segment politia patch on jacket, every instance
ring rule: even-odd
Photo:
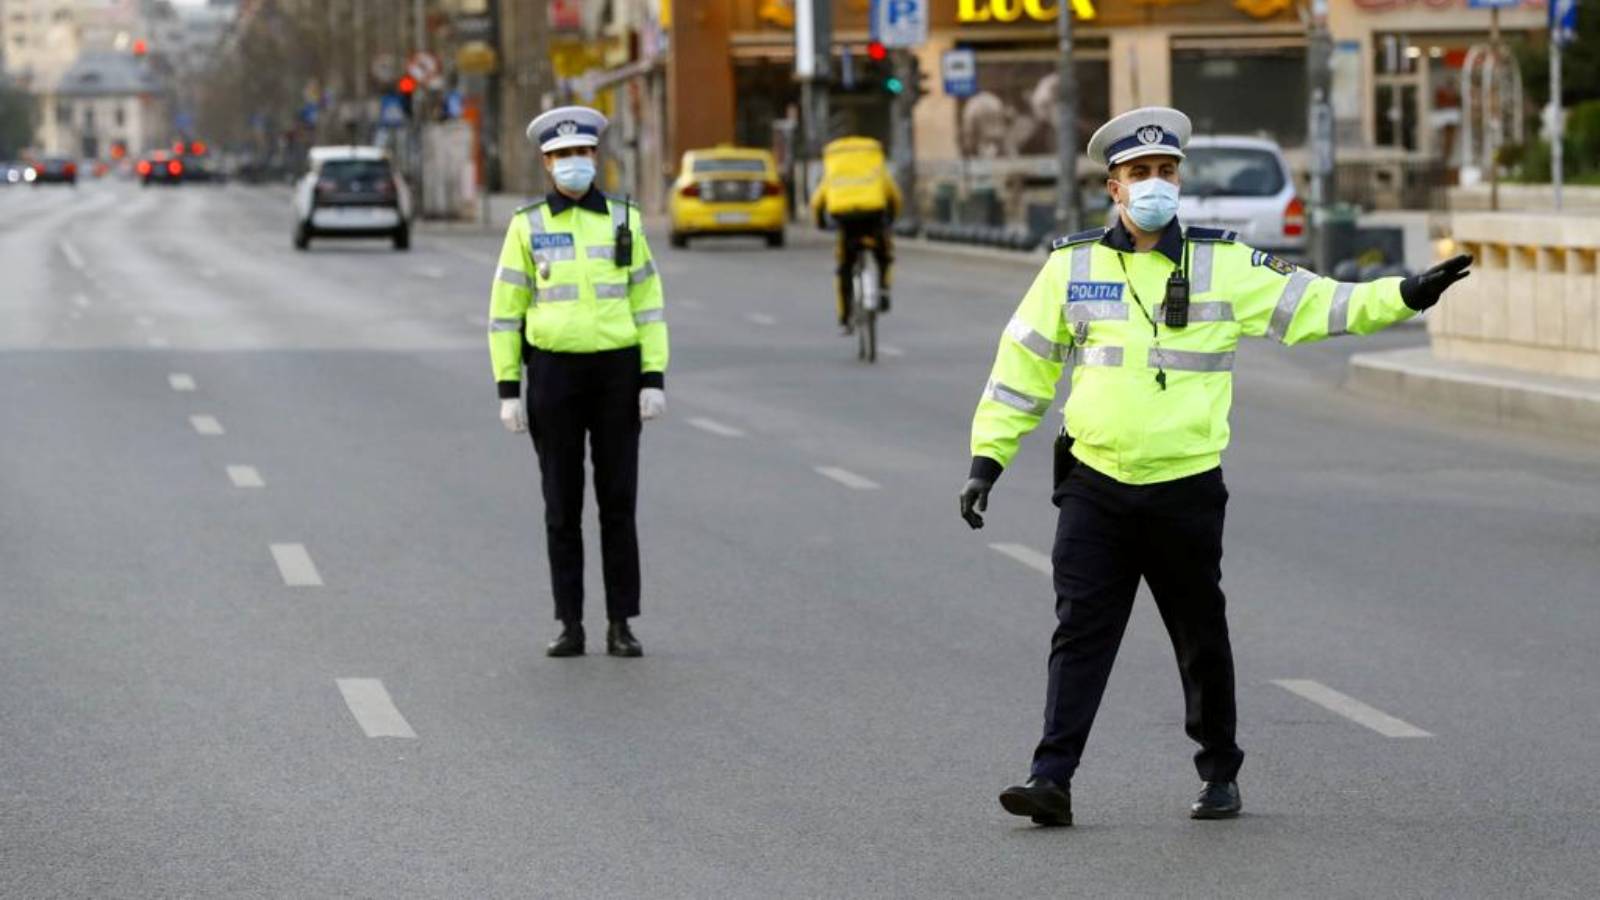
[[[1070,282],[1068,286],[1067,302],[1090,301],[1115,301],[1121,299],[1124,286],[1122,282],[1100,282],[1087,281],[1083,282]]]
[[[532,236],[532,245],[535,250],[559,247],[569,247],[574,246],[574,238],[572,234],[562,233],[536,234]]]
[[[1296,270],[1295,265],[1264,251],[1256,250],[1252,252],[1251,266],[1264,266],[1281,275],[1288,276]]]

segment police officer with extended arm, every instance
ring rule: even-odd
[[[608,618],[607,651],[613,656],[636,657],[643,653],[627,622],[640,612],[640,571],[635,519],[640,423],[665,413],[664,376],[669,356],[662,290],[636,207],[600,193],[594,186],[597,145],[608,120],[596,110],[571,106],[550,110],[532,121],[526,135],[539,146],[555,189],[539,202],[518,210],[507,231],[491,295],[489,343],[504,425],[513,432],[530,431],[539,461],[555,613],[564,628],[546,652],[557,658],[585,653],[582,516],[586,440],[592,448],[595,488],[599,509],[603,577]],[[527,376],[527,403],[522,400],[524,369]]]
[[[1058,622],[1050,651],[1044,727],[1027,782],[1007,788],[999,798],[1005,811],[1048,825],[1071,825],[1070,785],[1103,694],[1141,577],[1149,586],[1176,652],[1186,704],[1186,732],[1201,747],[1194,758],[1203,786],[1190,814],[1199,819],[1231,818],[1242,808],[1236,778],[1244,755],[1235,741],[1235,685],[1220,568],[1226,490],[1219,465],[1228,440],[1235,346],[1241,336],[1263,336],[1292,345],[1346,333],[1370,334],[1431,307],[1449,285],[1466,276],[1471,257],[1459,256],[1416,276],[1353,285],[1323,278],[1238,242],[1233,231],[1182,227],[1175,218],[1189,119],[1176,109],[1144,108],[1114,118],[1092,136],[1088,155],[1108,168],[1107,188],[1120,214],[1114,225],[1061,238],[1006,328],[972,425],[970,477],[960,495],[960,513],[972,528],[980,528],[991,488],[1017,450],[1019,438],[1036,426],[1050,407],[1065,360],[1074,362],[1058,455],[1054,499],[1060,510],[1052,557]]]

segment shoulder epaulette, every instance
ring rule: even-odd
[[[516,209],[514,214],[518,215],[540,207],[546,205],[547,200],[542,198],[527,204]]]
[[[1104,226],[1082,231],[1061,237],[1052,242],[1051,249],[1055,250],[1078,244],[1097,241],[1104,237],[1107,230]]]
[[[1188,227],[1185,232],[1186,239],[1194,241],[1219,242],[1231,243],[1238,241],[1238,233],[1232,230],[1204,227]]]

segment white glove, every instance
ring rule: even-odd
[[[526,411],[522,399],[511,398],[501,400],[500,418],[507,430],[513,433],[523,433],[527,431],[528,423]]]
[[[666,398],[663,390],[656,388],[642,388],[639,395],[639,402],[640,416],[642,420],[651,420],[664,415],[666,408]]]

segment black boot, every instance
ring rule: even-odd
[[[547,646],[547,656],[560,658],[581,656],[585,654],[585,635],[583,627],[580,621],[564,621],[562,631],[558,638]]]
[[[617,657],[642,657],[642,647],[632,633],[626,620],[617,620],[610,623],[607,636],[607,651],[609,655]]]
[[[1237,817],[1240,813],[1242,806],[1238,784],[1232,781],[1226,782],[1208,781],[1203,783],[1198,799],[1191,806],[1191,819],[1227,819]]]
[[[1073,825],[1070,795],[1070,786],[1059,785],[1050,779],[1032,776],[1025,784],[1011,786],[1000,793],[999,800],[1005,811],[1013,815],[1030,817],[1035,824],[1050,826],[1069,826]]]
[[[889,314],[891,307],[891,301],[889,289],[886,286],[880,289],[878,301],[878,312],[881,314]]]

